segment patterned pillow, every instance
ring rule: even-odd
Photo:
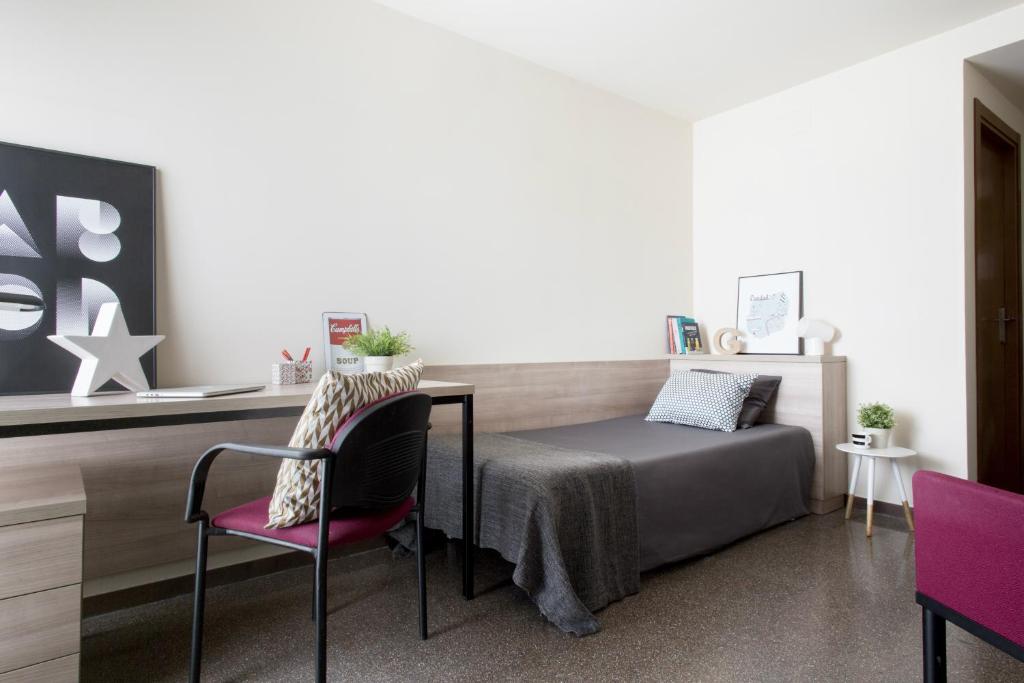
[[[394,371],[347,374],[331,371],[322,377],[303,413],[289,443],[289,447],[312,448],[324,448],[330,446],[335,433],[346,419],[362,407],[392,394],[413,390],[417,387],[423,368],[422,360]],[[317,518],[320,493],[320,461],[306,461],[284,460],[280,466],[273,495],[269,507],[267,528],[284,528],[308,522]]]
[[[757,374],[715,374],[686,371],[677,371],[672,373],[657,397],[646,419],[653,422],[666,422],[733,433],[737,427],[737,419]]]

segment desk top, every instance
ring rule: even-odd
[[[305,407],[317,383],[294,385],[268,385],[261,391],[205,398],[138,398],[134,392],[112,392],[91,397],[73,397],[68,394],[51,394],[8,396],[0,396],[0,428],[30,424],[46,424],[103,420],[113,420],[207,413]],[[474,384],[428,380],[421,380],[417,389],[433,397],[462,396],[474,393]]]
[[[30,522],[84,514],[86,510],[86,500],[79,468],[75,465],[47,465],[43,466],[11,466],[0,467],[0,526]]]

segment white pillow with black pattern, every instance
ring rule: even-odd
[[[758,375],[754,373],[732,374],[715,374],[685,371],[677,371],[672,373],[657,397],[645,420],[653,422],[665,422],[731,433],[737,429],[737,421],[745,399]]]

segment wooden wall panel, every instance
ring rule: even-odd
[[[511,364],[449,365],[426,367],[424,378],[473,383],[476,388],[474,400],[474,419],[476,432],[495,432],[542,428],[594,421],[647,412],[670,372],[668,360],[657,360]],[[460,431],[460,406],[437,406],[431,419],[436,430],[447,433]]]
[[[831,466],[827,468],[824,476],[822,502],[815,511],[821,513],[828,512],[843,506],[848,484],[847,454],[835,449],[835,445],[849,441],[849,433],[847,421],[847,371],[846,364],[835,363],[823,366],[824,440],[826,457],[831,460]]]

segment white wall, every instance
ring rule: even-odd
[[[736,276],[788,270],[805,270],[805,314],[830,320],[843,331],[833,352],[848,356],[850,425],[854,425],[857,403],[876,400],[892,403],[898,413],[897,444],[913,447],[922,454],[913,465],[965,477],[968,473],[965,246],[964,58],[1024,37],[1024,6],[1018,7],[694,124],[694,311],[712,328],[735,324]],[[878,473],[880,500],[899,502],[889,473]]]
[[[965,224],[965,291],[967,328],[966,337],[967,394],[968,398],[967,427],[968,458],[967,463],[968,477],[977,479],[977,433],[976,388],[975,260],[974,255],[975,231],[974,156],[974,99],[978,99],[1017,132],[1024,134],[1024,113],[1013,102],[1006,92],[998,87],[970,62],[965,62],[964,67]],[[1024,177],[1024,159],[1022,159],[1022,177]]]
[[[320,365],[320,313],[325,310],[365,310],[374,322],[410,331],[419,353],[430,363],[571,360],[651,357],[664,351],[663,315],[690,309],[690,125],[362,0],[181,2],[0,0],[4,29],[0,49],[0,137],[6,141],[157,165],[159,170],[158,329],[169,337],[159,348],[160,384],[265,380],[280,348],[312,345]]]

